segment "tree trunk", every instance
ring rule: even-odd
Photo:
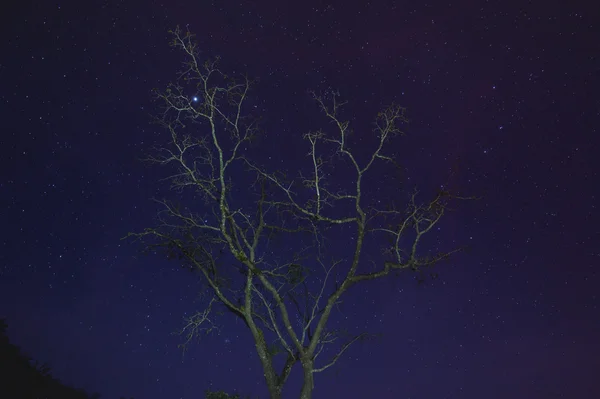
[[[280,399],[282,398],[281,394],[281,390],[277,387],[273,387],[269,386],[270,399]]]
[[[314,387],[313,360],[311,360],[302,361],[304,381],[301,392],[300,399],[312,399],[312,392]]]
[[[272,363],[272,360],[266,349],[266,344],[263,339],[261,334],[256,339],[256,347],[263,369],[264,375],[270,395],[270,399],[281,399],[281,390],[278,384],[276,371],[275,373]]]
[[[281,399],[281,390],[278,383],[277,375],[273,367],[272,358],[268,352],[267,345],[262,330],[258,329],[249,315],[246,315],[247,324],[251,332],[254,339],[255,345],[262,367],[267,386],[271,399]]]

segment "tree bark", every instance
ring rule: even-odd
[[[255,345],[261,362],[265,378],[271,399],[281,399],[281,388],[278,383],[277,375],[273,367],[272,359],[268,352],[266,343],[263,336],[262,332],[257,329],[253,324],[250,328],[255,341]]]
[[[301,392],[300,399],[311,399],[314,386],[314,377],[313,370],[314,366],[313,364],[313,360],[302,360],[302,364],[303,370],[304,381]]]

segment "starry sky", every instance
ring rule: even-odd
[[[597,372],[600,368],[600,250],[598,162],[600,48],[598,14],[590,2],[524,1],[247,1],[22,1],[3,7],[0,49],[0,113],[3,121],[0,142],[0,317],[7,317],[10,339],[33,357],[52,366],[53,374],[65,382],[112,399],[127,395],[140,399],[199,398],[208,387],[267,397],[258,360],[245,325],[225,317],[220,332],[203,338],[182,356],[181,337],[172,334],[201,304],[197,278],[162,257],[141,255],[139,246],[120,237],[151,225],[158,206],[149,199],[169,192],[159,180],[167,172],[139,161],[166,133],[149,121],[156,108],[150,92],[174,80],[184,55],[168,46],[168,29],[186,25],[197,37],[202,57],[222,56],[223,68],[261,79],[252,93],[252,110],[263,118],[264,139],[255,153],[268,168],[293,171],[306,164],[307,145],[300,137],[310,129],[332,129],[306,91],[336,89],[348,103],[344,116],[351,122],[358,150],[372,145],[371,124],[376,113],[393,100],[407,108],[410,122],[392,148],[406,171],[403,186],[377,175],[371,181],[374,196],[394,197],[404,187],[436,188],[451,176],[452,188],[483,199],[460,203],[441,223],[434,242],[443,247],[467,244],[469,249],[436,268],[440,278],[420,284],[409,274],[356,287],[348,296],[333,325],[383,334],[379,339],[352,346],[335,367],[316,376],[315,398],[600,398]],[[300,376],[293,374],[285,397],[297,397]],[[344,248],[341,239],[332,248]]]

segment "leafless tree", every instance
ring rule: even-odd
[[[366,332],[351,336],[328,326],[332,313],[350,288],[357,284],[394,275],[406,270],[418,270],[435,264],[459,250],[422,253],[421,242],[447,212],[450,200],[463,198],[442,190],[424,203],[419,203],[416,191],[409,195],[401,210],[394,205],[379,210],[363,188],[375,165],[382,162],[396,168],[395,158],[385,152],[393,138],[402,134],[399,125],[407,122],[404,108],[392,104],[377,115],[373,129],[376,144],[364,161],[353,152],[349,143],[349,123],[340,118],[342,106],[337,93],[311,94],[319,107],[334,126],[334,133],[312,132],[305,134],[308,153],[305,173],[290,179],[280,172],[270,172],[245,154],[258,132],[257,121],[245,111],[252,82],[247,78],[233,80],[220,70],[218,60],[202,62],[193,35],[178,28],[173,33],[172,46],[183,51],[187,60],[176,82],[155,93],[163,108],[157,122],[170,133],[170,141],[148,158],[157,164],[174,166],[174,174],[167,178],[180,198],[191,191],[196,199],[194,208],[163,199],[156,226],[130,235],[143,240],[147,249],[163,248],[168,255],[200,274],[206,286],[206,307],[187,319],[182,330],[187,343],[200,334],[217,329],[220,310],[226,310],[243,321],[253,339],[271,398],[278,399],[293,367],[302,367],[303,382],[300,398],[311,399],[314,387],[314,375],[331,367],[352,344],[369,336]],[[365,240],[371,235],[382,235],[388,238],[379,263],[368,266],[364,254]],[[336,163],[346,165],[353,182],[345,189],[333,189],[325,169]],[[344,236],[347,253],[340,257],[332,257],[326,242],[331,235]],[[294,245],[282,248],[274,243],[281,236]]]

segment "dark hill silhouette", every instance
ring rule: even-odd
[[[5,319],[0,319],[0,398],[11,399],[99,399],[99,394],[89,394],[82,390],[68,386],[52,376],[50,365],[40,364],[25,354],[21,352],[20,348],[10,342],[6,334],[7,326]]]
[[[6,333],[7,325],[5,319],[0,319],[0,399],[100,399],[100,394],[90,394],[83,390],[68,386],[52,376],[50,366],[46,364],[40,364],[24,353],[15,345],[11,343]],[[230,395],[221,391],[205,391],[205,399],[242,399],[239,394]],[[124,396],[119,399],[128,399]]]

